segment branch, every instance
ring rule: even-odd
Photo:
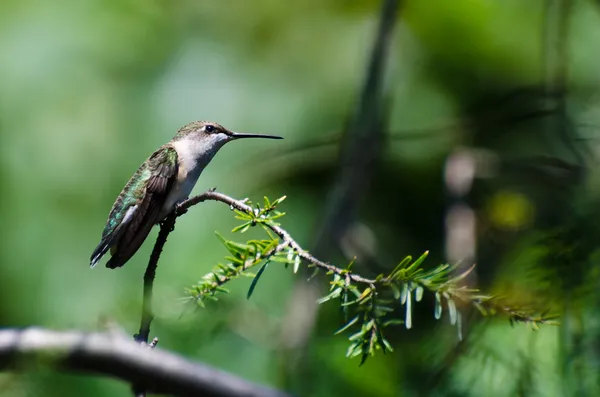
[[[378,280],[366,278],[356,274],[350,273],[346,270],[324,262],[316,258],[307,251],[302,248],[291,236],[288,232],[275,223],[266,223],[265,225],[277,235],[283,241],[273,250],[273,254],[282,251],[288,247],[294,250],[303,259],[316,267],[331,273],[350,277],[350,279],[356,283],[370,285],[378,282]],[[178,208],[178,216],[184,213],[191,207],[197,204],[208,200],[221,202],[229,205],[231,209],[237,210],[247,214],[255,214],[255,210],[250,205],[246,204],[246,200],[237,200],[226,195],[211,190],[182,202]]]
[[[139,342],[144,344],[148,344],[151,323],[153,319],[152,306],[152,302],[153,284],[159,259],[169,234],[174,230],[176,218],[176,215],[172,213],[160,224],[160,230],[148,263],[143,279],[143,300],[142,317],[138,334],[134,335],[134,339]]]
[[[270,237],[265,240],[251,240],[246,244],[235,243],[218,236],[231,254],[227,259],[231,261],[227,266],[221,264],[188,291],[192,299],[202,306],[205,299],[216,300],[215,293],[228,291],[221,286],[240,275],[248,275],[247,270],[263,262],[250,287],[248,298],[252,293],[258,280],[270,262],[280,262],[293,265],[296,273],[302,259],[312,267],[324,270],[334,278],[330,283],[330,294],[317,301],[321,303],[334,299],[340,299],[343,311],[347,314],[350,306],[358,307],[358,315],[346,324],[343,330],[360,323],[360,317],[368,326],[362,330],[369,333],[353,339],[356,349],[352,350],[352,356],[368,351],[372,355],[373,340],[385,344],[384,350],[392,351],[380,330],[387,325],[402,323],[408,328],[412,328],[412,301],[419,302],[425,290],[435,295],[435,317],[439,319],[446,309],[451,323],[457,326],[459,338],[462,339],[461,314],[456,305],[474,305],[484,316],[502,314],[512,322],[528,323],[536,330],[540,324],[556,324],[554,317],[533,309],[523,309],[508,304],[498,297],[481,294],[477,289],[468,288],[463,281],[475,266],[455,276],[456,265],[443,264],[429,270],[422,269],[422,264],[427,256],[427,252],[414,260],[409,256],[402,261],[387,275],[380,274],[375,278],[367,278],[352,272],[351,264],[343,268],[321,261],[305,250],[275,220],[284,215],[275,208],[285,197],[271,202],[265,197],[265,206],[253,208],[247,199],[238,200],[212,190],[187,200],[179,205],[175,214],[185,213],[190,207],[208,200],[217,201],[227,204],[244,223],[233,230],[243,232],[253,226],[261,226]],[[385,319],[394,309],[391,302],[396,302],[406,307],[405,320]],[[356,344],[371,339],[369,346]]]
[[[143,279],[143,294],[142,313],[140,326],[138,334],[134,334],[134,340],[143,345],[147,345],[148,343],[151,323],[153,320],[152,304],[153,286],[159,259],[169,234],[174,230],[175,222],[177,217],[175,213],[171,213],[167,217],[160,225],[160,230],[148,263]],[[146,395],[144,388],[137,384],[134,384],[132,389],[135,397],[145,397]],[[149,346],[152,348],[156,347],[159,338],[154,338]]]
[[[202,364],[192,362],[172,353],[158,349],[150,349],[124,337],[106,333],[85,333],[77,331],[60,332],[36,328],[30,328],[23,330],[5,329],[0,331],[0,369],[22,370],[33,365],[56,366],[69,371],[92,373],[112,376],[133,384],[143,385],[146,390],[156,393],[186,396],[221,397],[291,397],[285,392],[253,384],[235,376]]]

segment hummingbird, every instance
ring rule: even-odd
[[[139,168],[130,179],[114,202],[99,243],[91,255],[90,266],[94,267],[110,249],[111,257],[106,264],[107,268],[115,269],[122,266],[135,254],[146,238],[154,225],[159,223],[173,211],[179,203],[187,199],[202,172],[220,148],[229,141],[246,138],[284,139],[279,136],[233,132],[216,123],[207,121],[197,121],[188,124],[178,130],[174,138],[154,152]]]

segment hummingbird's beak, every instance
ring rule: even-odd
[[[250,138],[256,138],[277,139],[283,139],[283,137],[272,135],[255,134],[243,133],[237,133],[232,131],[230,135],[233,139]]]

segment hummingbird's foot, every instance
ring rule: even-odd
[[[150,349],[154,349],[157,345],[159,341],[158,337],[154,337],[149,343],[145,341],[143,337],[139,334],[135,334],[133,337],[135,342],[136,342],[144,346],[146,346],[150,348]]]
[[[182,207],[182,205],[187,199],[187,198],[177,202],[174,207],[174,211],[176,215],[176,216],[180,216],[186,214],[188,210],[188,208]]]
[[[208,192],[211,193],[216,191],[217,189],[216,185],[215,187],[209,189]]]

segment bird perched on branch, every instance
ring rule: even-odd
[[[93,268],[110,249],[111,257],[105,266],[113,269],[124,265],[135,253],[143,243],[153,226],[161,221],[174,210],[177,204],[188,198],[200,175],[217,152],[225,143],[242,138],[259,138],[282,139],[282,137],[270,135],[235,133],[216,123],[204,121],[197,121],[182,127],[171,141],[161,147],[146,160],[133,175],[120,193],[112,207],[100,242],[91,255],[90,264]]]

